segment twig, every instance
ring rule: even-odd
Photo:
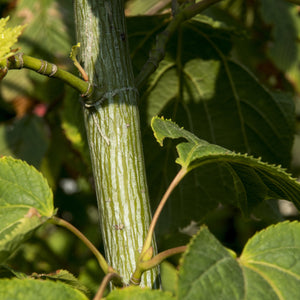
[[[30,69],[39,73],[46,76],[60,79],[78,91],[82,96],[87,98],[91,96],[93,92],[93,87],[91,83],[87,82],[76,76],[68,72],[61,69],[55,64],[48,62],[44,60],[25,55],[22,53],[18,53],[13,56],[7,59],[7,69],[20,69],[25,68]]]

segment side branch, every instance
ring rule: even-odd
[[[80,93],[82,97],[86,97],[87,98],[91,96],[93,92],[93,88],[90,82],[87,82],[72,74],[68,72],[63,70],[54,64],[41,59],[34,58],[23,54],[24,53],[17,53],[16,55],[12,56],[7,59],[7,69],[20,69],[25,68],[30,69],[39,73],[46,76],[60,79],[75,89]]]
[[[179,8],[178,12],[163,32],[156,36],[156,43],[154,47],[150,52],[149,58],[135,79],[136,86],[139,90],[143,86],[147,79],[157,68],[161,60],[164,58],[166,46],[171,37],[176,31],[183,22],[193,17],[201,12],[208,7],[223,0],[203,0],[203,1],[191,4],[184,4]]]

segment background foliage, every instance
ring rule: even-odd
[[[239,0],[226,0],[185,24],[171,40],[166,50],[166,56],[141,92],[140,107],[144,148],[153,210],[178,169],[174,162],[177,155],[170,141],[162,151],[153,137],[150,122],[153,115],[162,115],[175,121],[205,140],[238,152],[247,153],[270,163],[281,164],[298,177],[300,162],[298,158],[299,146],[297,127],[295,134],[295,110],[297,121],[299,91],[299,10],[296,6],[282,0],[245,1]],[[8,155],[25,160],[40,170],[47,179],[54,192],[54,205],[59,208],[58,214],[79,228],[101,249],[101,242],[98,231],[97,211],[90,164],[83,128],[81,108],[75,93],[61,83],[25,70],[11,71],[1,84],[0,115],[0,155]],[[186,243],[201,223],[206,223],[213,234],[225,245],[239,252],[243,249],[245,241],[258,229],[287,218],[291,220],[299,218],[293,208],[288,215],[282,213],[284,207],[271,200],[258,207],[245,219],[234,205],[236,195],[229,181],[222,180],[229,177],[212,166],[203,172],[198,171],[190,173],[172,196],[163,213],[157,232],[160,250]],[[75,44],[72,1],[7,0],[0,2],[2,16],[11,15],[11,25],[28,23],[18,45],[24,53],[51,61],[72,71],[72,64],[68,57],[71,46]],[[78,240],[61,229],[50,226],[41,229],[10,259],[9,264],[26,273],[38,272],[47,273],[63,267],[75,274],[94,292],[97,286],[99,270],[96,262],[89,252]],[[170,17],[159,13],[168,12],[170,1],[152,1],[133,0],[127,1],[128,35],[134,68],[136,75],[146,60],[158,33],[163,31]],[[210,200],[222,198],[226,206]],[[209,199],[205,204],[198,204],[197,199]],[[228,193],[223,195],[224,187]],[[177,259],[171,261],[176,265]]]

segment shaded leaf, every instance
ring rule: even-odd
[[[260,6],[261,14],[266,23],[271,26],[272,36],[272,42],[268,48],[268,53],[270,57],[276,66],[283,71],[286,71],[295,65],[299,62],[299,55],[296,42],[298,37],[297,26],[295,21],[293,15],[297,16],[297,7],[294,5],[282,0],[262,0]]]
[[[288,167],[290,162],[295,117],[293,99],[287,94],[274,95],[264,88],[251,73],[237,63],[231,60],[232,40],[239,38],[240,33],[230,25],[225,25],[207,17],[200,16],[183,24],[177,35],[172,37],[167,47],[164,60],[160,63],[156,72],[152,74],[141,94],[140,106],[147,173],[151,193],[152,207],[156,207],[162,195],[178,171],[173,164],[177,153],[167,144],[165,150],[161,150],[151,139],[152,133],[147,129],[153,115],[163,115],[167,118],[171,118],[202,139],[230,150],[260,157],[266,162],[278,164]],[[213,210],[221,199],[226,203],[239,203],[244,206],[245,195],[251,197],[250,193],[245,191],[238,174],[225,164],[212,164],[208,167],[201,167],[184,179],[165,207],[157,232],[161,234],[168,230],[178,231],[178,227],[187,226],[191,220],[198,221],[209,211]],[[135,17],[128,20],[129,39],[134,70],[140,70],[147,59],[151,48],[155,43],[155,36],[164,29],[168,21],[168,16],[154,16],[152,17]],[[264,187],[255,176],[251,183],[255,182],[260,194],[265,195]],[[238,10],[242,10],[245,5],[244,1],[238,1]],[[253,203],[257,203],[257,198],[253,196]]]
[[[21,119],[17,119],[12,122],[7,123],[0,125],[0,154],[7,156],[13,156],[20,159],[25,160],[37,168],[39,168],[41,162],[47,150],[48,146],[48,138],[44,121],[40,118],[34,115],[28,115]]]
[[[19,279],[22,279],[27,278],[27,275],[24,273],[16,271],[10,267],[6,265],[0,265],[0,278],[11,278],[15,277]]]
[[[158,290],[151,290],[147,288],[133,287],[129,287],[129,288],[120,289],[116,290],[114,290],[104,299],[111,300],[128,300],[160,300],[171,300],[176,298],[172,297],[170,293],[163,292]]]
[[[300,194],[300,185],[278,166],[270,165],[250,156],[233,152],[220,146],[212,144],[200,139],[171,121],[156,117],[154,117],[151,123],[157,141],[162,145],[165,138],[170,138],[174,139],[183,138],[188,142],[182,142],[177,145],[178,158],[175,161],[185,169],[187,173],[196,168],[200,171],[197,175],[201,184],[201,189],[198,195],[199,199],[199,203],[195,205],[193,199],[185,198],[185,205],[181,207],[177,217],[183,221],[194,216],[198,221],[202,215],[220,202],[225,204],[230,203],[237,205],[247,216],[255,206],[266,199],[281,198],[292,201],[300,208],[299,196]],[[178,222],[178,218],[174,219]]]
[[[185,45],[181,58],[182,69],[178,71],[178,65],[175,54],[169,53],[149,81],[147,90],[142,96],[148,121],[155,115],[163,114],[181,123],[200,137],[208,141],[238,152],[245,152],[257,156],[261,156],[267,161],[287,166],[290,159],[290,152],[293,140],[293,129],[290,125],[290,120],[294,120],[293,100],[286,95],[280,101],[259,84],[255,78],[238,64],[227,59],[226,55],[230,43],[224,37],[224,41],[208,35],[192,23],[184,31],[182,45]],[[291,106],[288,115],[283,112],[283,106]],[[174,107],[177,107],[177,113],[173,116]],[[201,52],[194,50],[199,49],[197,45],[201,45]],[[172,45],[176,50],[176,45]]]
[[[77,290],[72,288],[68,285],[58,282],[38,280],[28,279],[24,280],[16,279],[2,279],[0,282],[0,298],[4,300],[12,300],[10,299],[19,300],[37,300],[41,299],[54,300],[63,300],[67,299],[78,300],[86,300],[88,299],[84,294]]]
[[[54,214],[53,201],[53,195],[46,181],[41,174],[32,167],[22,161],[13,159],[9,157],[4,157],[0,159],[0,262],[5,261],[33,232],[37,228],[41,225]]]
[[[236,260],[215,238],[206,227],[202,227],[197,235],[191,242],[188,249],[183,257],[178,279],[178,299],[250,299],[296,299],[300,291],[300,270],[299,266],[300,244],[299,236],[300,232],[300,224],[297,222],[284,222],[268,228],[254,235],[247,243],[240,258]]]
[[[33,95],[34,93],[34,85],[33,83],[28,76],[28,74],[29,70],[25,69],[21,69],[19,70],[10,70],[1,84],[1,98],[7,102],[11,102],[12,101],[17,97],[21,95]]]

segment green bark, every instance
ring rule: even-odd
[[[77,30],[77,38],[81,45],[81,62],[95,88],[100,87],[107,91],[101,101],[96,92],[88,102],[96,102],[96,106],[84,107],[85,121],[94,175],[100,218],[100,222],[107,260],[112,267],[119,271],[125,282],[129,281],[131,274],[134,270],[138,256],[143,244],[151,218],[140,132],[139,115],[137,107],[138,92],[135,87],[131,63],[126,36],[123,0],[75,0],[75,11]],[[152,286],[159,272],[155,269],[144,273],[141,285]]]

